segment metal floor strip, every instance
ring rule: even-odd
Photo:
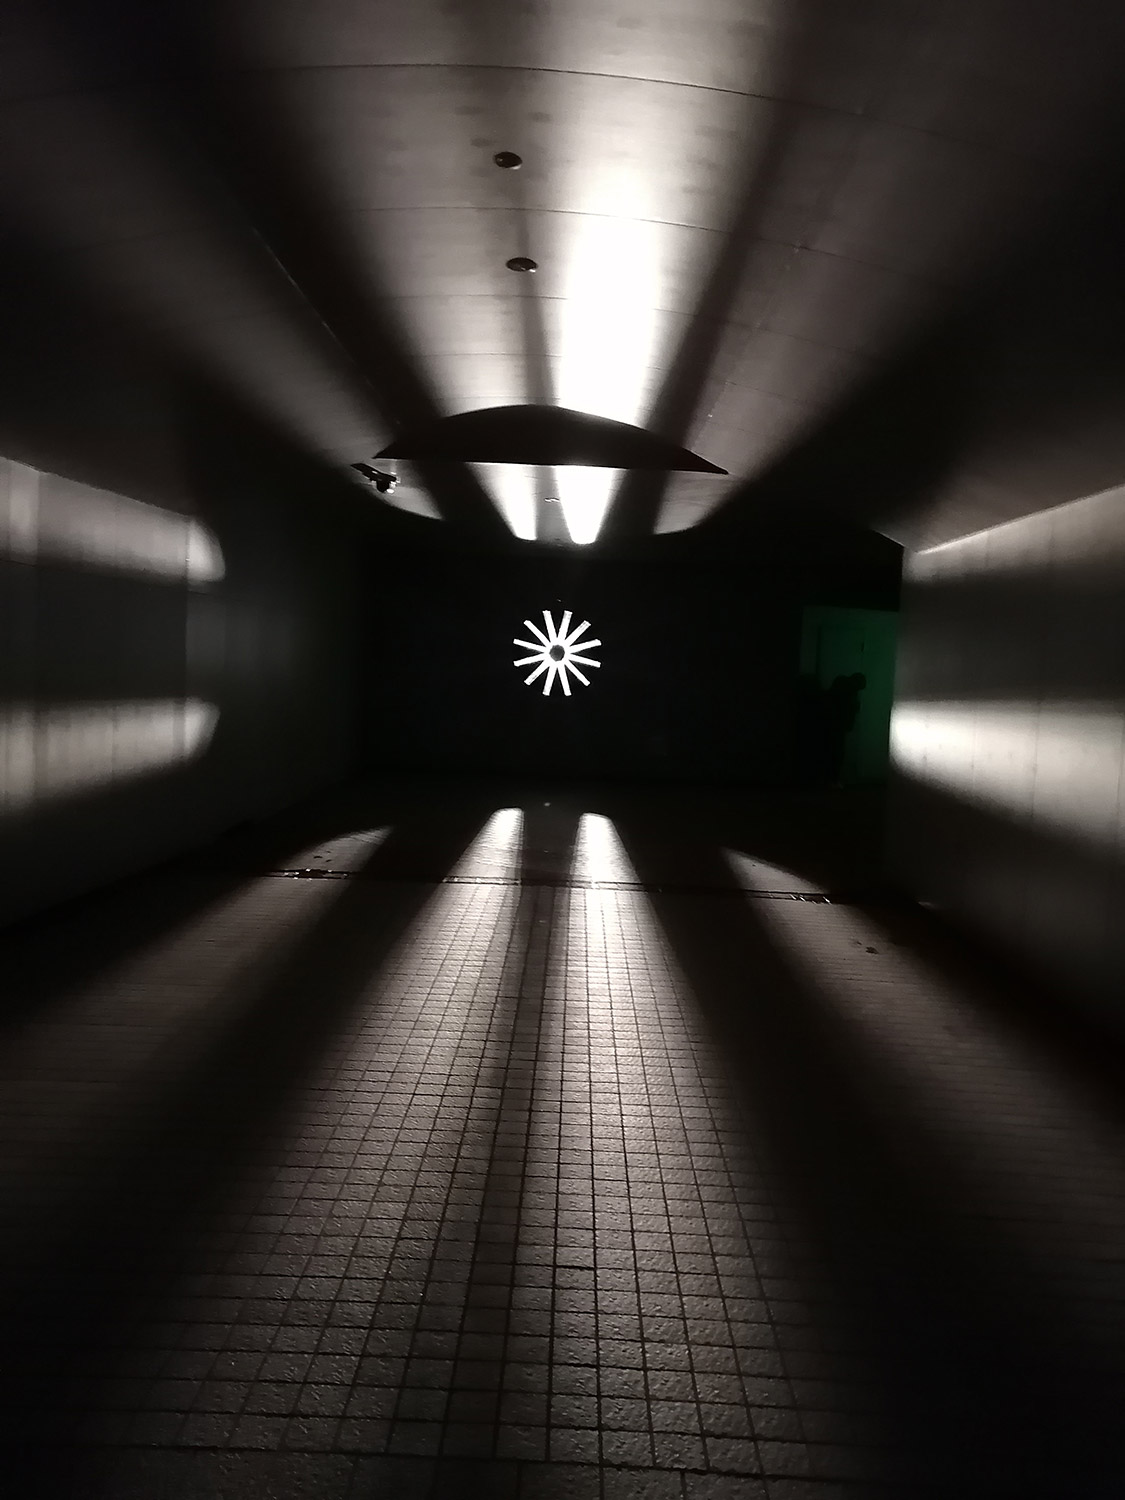
[[[710,885],[539,877],[523,878],[516,876],[458,876],[430,877],[415,875],[368,875],[363,870],[355,871],[308,868],[267,870],[267,876],[291,879],[338,880],[358,879],[384,883],[414,883],[477,886],[510,886],[583,890],[632,891],[649,894],[699,895],[741,897],[770,900],[786,900],[816,904],[854,904],[862,898],[854,893],[763,890],[741,887],[719,887]]]

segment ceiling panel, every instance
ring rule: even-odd
[[[778,108],[769,100],[625,77],[461,66],[308,68],[252,76],[245,86],[244,105],[269,126],[282,118],[337,208],[345,210],[457,207],[552,209],[718,227],[728,224],[746,171],[763,147]],[[516,172],[498,170],[491,158],[500,149],[521,154],[524,166]]]
[[[955,280],[1022,226],[1029,211],[1059,184],[1054,168],[924,132],[907,130],[878,121],[868,121],[858,130],[853,160],[835,184],[822,227],[810,244],[823,252],[933,278]]]
[[[760,328],[749,337],[737,367],[725,384],[737,400],[739,392],[760,392],[811,405],[823,406],[860,381],[869,371],[869,362],[849,352]]]
[[[920,300],[931,305],[940,299],[939,288],[919,287],[919,279],[897,269],[855,261],[804,247],[786,254],[784,294],[773,296],[762,322],[775,331],[844,350],[875,355],[895,341],[917,318]]]
[[[687,530],[698,525],[718,508],[738,486],[737,482],[717,476],[688,474],[670,475],[654,527],[656,534],[664,534]]]
[[[171,358],[206,376],[249,409],[290,431],[315,452],[337,457],[358,445],[370,452],[390,435],[362,379],[306,295],[293,282],[203,157],[189,151],[176,152],[147,124],[134,91],[82,91],[77,94],[12,101],[4,106],[5,130],[0,133],[0,207],[10,232],[36,248],[55,276],[96,301],[116,307],[129,325],[161,343]]]
[[[241,60],[265,67],[414,65],[418,66],[487,65],[656,79],[739,93],[769,94],[778,55],[785,40],[790,8],[778,0],[647,0],[643,3],[605,3],[601,0],[545,0],[516,7],[501,0],[387,0],[374,11],[367,0],[323,0],[314,7],[301,0],[266,0],[239,8],[234,29]]]
[[[959,0],[955,4],[922,8],[892,71],[888,71],[875,113],[884,120],[967,144],[989,153],[1068,164],[1090,130],[1099,128],[1107,97],[1119,87],[1120,62],[1125,46],[1125,8],[1112,4],[1077,7],[1065,4],[1015,4],[1010,0]]]
[[[536,399],[654,425],[734,471],[728,489],[739,490],[830,424],[878,371],[909,357],[945,315],[968,317],[1055,215],[1063,183],[1082,165],[1096,182],[1116,94],[1125,9],[979,0],[908,6],[893,0],[445,0],[239,0],[217,7],[123,1],[121,26],[91,25],[92,11],[12,1],[1,22],[0,206],[7,221],[166,346],[340,465],[373,452],[405,418]],[[946,519],[1030,502],[1044,491],[1016,461],[995,457],[1010,437],[1001,400]],[[545,524],[534,475],[480,473],[502,512]],[[1112,445],[1099,437],[1092,467],[1068,435],[1036,472],[1087,478],[1112,462]],[[715,494],[674,482],[659,525],[712,508]],[[525,158],[521,171],[503,172],[491,159],[502,148]],[[540,263],[534,278],[505,269],[516,254]]]
[[[404,315],[415,343],[439,378],[444,370],[444,357],[433,352],[434,343],[456,343],[460,336],[456,320],[457,301],[487,295],[510,297],[513,283],[528,282],[521,317],[526,319],[519,346],[512,352],[511,384],[514,389],[534,378],[536,362],[553,370],[554,399],[559,404],[630,422],[643,421],[648,390],[647,369],[667,363],[676,325],[655,313],[691,314],[715,247],[715,236],[708,231],[642,221],[540,211],[437,209],[401,211],[357,216],[366,258],[380,282],[411,301]],[[505,268],[506,258],[529,253],[541,266],[533,281]],[[535,347],[536,325],[542,329],[544,358]],[[440,316],[433,316],[429,299],[441,299]],[[551,306],[549,314],[539,312],[540,299]]]

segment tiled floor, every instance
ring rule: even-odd
[[[357,792],[303,828],[279,829],[78,904],[8,935],[3,944],[4,1421],[10,1494],[88,1497],[556,1497],[820,1500],[879,1495],[1082,1499],[1125,1494],[1119,1414],[1125,1308],[1125,1129],[1112,1048],[1097,1056],[967,964],[922,919],[872,898],[859,829],[816,808],[447,788]]]

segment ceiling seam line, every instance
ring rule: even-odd
[[[1026,153],[925,127],[892,120],[871,112],[866,105],[847,108],[791,97],[655,77],[573,69],[555,69],[529,65],[501,64],[407,62],[403,63],[353,63],[264,65],[235,68],[229,72],[244,74],[296,74],[306,72],[331,72],[397,70],[435,70],[543,74],[554,77],[603,79],[615,82],[631,82],[688,90],[811,112],[827,117],[874,122],[904,133],[967,146],[984,154],[1049,165],[1055,158],[1037,153]]]

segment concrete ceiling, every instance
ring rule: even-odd
[[[1051,394],[1026,378],[1070,337],[1072,262],[1104,237],[1099,194],[1117,191],[1117,89],[1125,16],[1120,6],[1021,0],[218,0],[10,0],[0,36],[0,211],[67,279],[235,400],[339,468],[381,449],[404,424],[487,406],[546,401],[652,427],[730,470],[730,478],[685,475],[618,488],[593,476],[481,467],[474,475],[404,467],[398,502],[449,522],[557,542],[589,532],[606,506],[604,536],[687,529],[726,508],[767,504],[829,506],[907,543],[939,539],[1121,481],[1115,377],[1099,363],[1098,390],[1051,435],[1048,465],[1033,456]],[[1029,348],[1027,326],[1047,323],[1055,343]],[[985,361],[970,403],[950,398]],[[534,277],[505,268],[517,254],[539,262]],[[524,158],[517,172],[493,164],[504,149]]]

